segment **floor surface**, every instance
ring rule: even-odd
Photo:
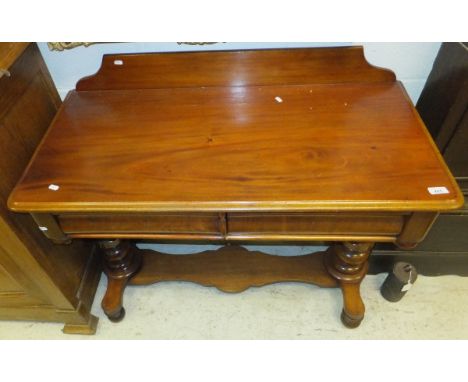
[[[468,339],[468,279],[456,276],[419,277],[413,287],[399,303],[388,303],[380,294],[379,289],[387,274],[381,274],[376,276],[367,276],[362,285],[362,294],[366,307],[366,317],[358,329],[348,329],[342,326],[339,318],[342,307],[341,292],[337,289],[324,289],[312,285],[293,283],[284,283],[251,289],[239,294],[226,294],[215,289],[182,282],[169,282],[140,287],[128,287],[125,294],[126,317],[121,323],[113,323],[107,320],[100,307],[100,301],[104,293],[106,283],[105,276],[101,279],[92,312],[100,318],[96,336],[65,335],[61,331],[63,324],[0,321],[0,339]]]

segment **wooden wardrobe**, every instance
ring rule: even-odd
[[[72,245],[64,246],[54,245],[40,232],[30,216],[26,214],[15,214],[8,211],[6,204],[7,198],[25,168],[61,103],[60,99],[36,43],[0,43],[0,319],[11,320],[31,320],[61,322],[65,323],[64,332],[71,333],[93,334],[96,328],[97,318],[89,314],[101,272],[93,247],[84,241],[75,240]]]

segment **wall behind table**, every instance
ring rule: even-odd
[[[396,73],[398,79],[403,82],[412,100],[416,103],[429,74],[441,43],[263,43],[259,42],[251,43],[241,43],[237,42],[198,46],[162,42],[160,43],[117,43],[93,45],[89,47],[79,47],[71,50],[59,52],[49,50],[46,43],[38,43],[41,51],[57,88],[63,100],[68,91],[74,89],[76,82],[81,78],[95,73],[100,66],[102,55],[110,53],[166,52],[172,51],[245,49],[268,48],[320,47],[325,46],[364,45],[365,54],[367,59],[371,64],[391,69]]]

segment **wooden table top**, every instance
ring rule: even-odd
[[[463,198],[401,84],[390,82],[251,86],[232,86],[74,91],[69,94],[28,168],[9,199],[9,207],[16,211],[38,212],[85,211],[214,211],[250,210],[313,211],[364,210],[394,211],[443,210],[461,207]],[[435,195],[428,192],[431,187],[445,187],[449,193]]]

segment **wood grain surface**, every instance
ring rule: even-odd
[[[245,50],[239,51],[224,51],[127,54],[105,55],[100,69],[95,75],[81,79],[76,86],[77,91],[90,90],[108,90],[203,87],[232,87],[278,85],[294,85],[308,83],[324,84],[329,83],[359,82],[364,83],[396,81],[394,73],[388,70],[372,66],[366,61],[362,46],[351,47]]]
[[[105,56],[99,72],[80,81],[67,98],[7,203],[12,210],[32,213],[43,226],[41,230],[53,240],[79,237],[100,239],[105,255],[104,268],[110,282],[101,306],[113,322],[124,318],[123,297],[126,283],[143,284],[171,279],[193,281],[230,291],[239,291],[251,286],[286,280],[312,282],[324,286],[340,286],[343,293],[342,323],[351,328],[360,325],[365,309],[358,288],[368,268],[367,260],[375,241],[394,241],[402,247],[411,247],[423,238],[438,212],[463,206],[462,195],[409,98],[393,73],[367,64],[361,47],[349,48],[121,55]],[[144,251],[119,238],[185,240],[192,238],[228,242],[281,241],[353,241],[333,244],[325,254],[289,258],[270,256],[233,247],[182,257]],[[445,188],[447,193],[430,194],[429,187]],[[144,267],[138,272],[142,255]]]
[[[29,42],[0,42],[0,69],[9,70],[10,66],[14,64],[18,58],[30,44]]]
[[[131,285],[145,285],[165,281],[190,281],[206,286],[214,286],[225,292],[240,292],[252,286],[257,287],[273,283],[286,281],[310,283],[326,287],[337,287],[337,281],[330,276],[325,268],[323,256],[324,252],[319,252],[301,256],[276,256],[256,251],[251,251],[239,246],[227,246],[214,251],[207,251],[190,255],[177,256],[149,250],[141,251],[143,256],[143,266],[141,271],[130,280]]]
[[[462,206],[463,198],[401,85],[390,83],[321,84],[277,86],[227,87],[73,92],[69,95],[21,181],[10,197],[9,207],[16,211],[130,211],[279,210],[283,211],[358,210],[445,210]],[[428,187],[447,187],[448,194],[430,195]],[[54,183],[61,188],[54,192],[48,188]]]
[[[0,43],[0,68],[8,69],[10,75],[0,77],[0,319],[17,320],[62,322],[66,323],[64,331],[68,333],[93,333],[96,328],[97,318],[89,313],[100,276],[99,262],[90,242],[78,240],[67,246],[58,246],[44,236],[30,215],[13,213],[7,209],[6,200],[24,170],[61,104],[62,103],[38,48],[35,43],[9,43]]]

